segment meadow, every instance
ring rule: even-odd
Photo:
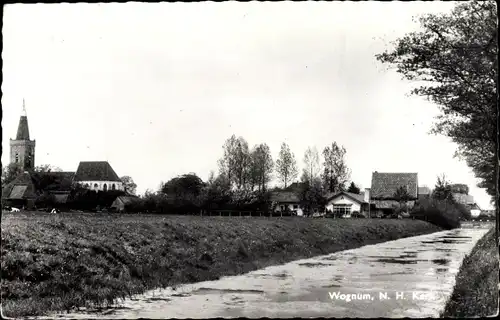
[[[1,281],[2,311],[4,316],[14,317],[46,314],[51,311],[63,311],[81,307],[93,308],[109,306],[118,298],[124,298],[150,289],[206,280],[214,280],[224,276],[240,274],[268,266],[395,239],[440,231],[439,227],[423,221],[407,219],[316,219],[296,217],[277,218],[243,217],[212,217],[132,214],[128,215],[108,214],[68,213],[49,214],[37,212],[2,213],[2,234]]]

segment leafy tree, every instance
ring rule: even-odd
[[[411,197],[406,186],[399,186],[401,187],[397,188],[393,196],[395,200],[399,202],[399,209],[403,209],[406,205],[408,201],[409,201]]]
[[[10,163],[9,165],[5,166],[2,167],[2,176],[1,178],[2,186],[4,186],[16,179],[16,178],[22,171],[21,166],[15,163]]]
[[[350,183],[348,190],[347,188],[347,192],[358,194],[360,194],[360,192],[361,192],[359,187],[353,182],[351,182],[351,185]]]
[[[119,179],[122,181],[124,188],[125,192],[132,194],[135,194],[137,186],[137,185],[134,181],[130,176],[123,176]]]
[[[458,4],[450,14],[430,14],[419,17],[422,31],[412,32],[397,40],[394,48],[376,56],[379,61],[396,66],[398,71],[405,79],[418,81],[421,85],[411,90],[412,94],[426,97],[438,105],[441,111],[431,132],[449,137],[459,146],[455,154],[466,161],[480,181],[478,186],[486,189],[491,196],[495,195],[498,168],[497,95],[498,64],[497,23],[497,9],[494,1],[468,1]]]
[[[446,177],[443,173],[442,175],[437,177],[437,181],[434,189],[431,197],[437,200],[444,200],[453,201],[453,196],[451,186]]]
[[[267,185],[271,179],[274,167],[274,163],[271,155],[270,148],[266,143],[255,146],[251,154],[251,166],[250,170],[251,190],[253,190],[255,185],[259,191],[264,191],[267,189]]]
[[[302,183],[300,186],[299,197],[301,206],[309,215],[315,211],[323,211],[326,201],[324,197],[324,193],[321,179],[315,177],[312,181],[308,181],[308,183]]]
[[[311,184],[312,185],[314,181],[319,175],[320,169],[320,165],[318,152],[315,147],[308,147],[304,155],[304,166],[302,180]]]
[[[340,146],[334,141],[331,146],[326,146],[323,152],[324,160],[324,171],[322,176],[324,185],[326,190],[330,192],[337,192],[344,189],[346,184],[350,177],[350,170],[347,166],[345,158],[346,153],[346,149]]]
[[[232,199],[232,195],[231,184],[228,178],[224,175],[220,175],[216,177],[212,172],[208,180],[205,190],[205,208],[210,209],[216,209],[221,208],[229,204]]]
[[[237,138],[233,134],[225,143],[223,147],[224,151],[224,155],[219,161],[219,170],[220,174],[228,178],[232,186],[239,190],[250,188],[251,184],[250,174],[251,176],[251,158],[247,141],[242,137]]]
[[[163,185],[161,192],[168,196],[175,208],[185,211],[193,211],[195,208],[199,208],[202,204],[202,195],[205,184],[196,174],[190,173],[171,179]]]
[[[295,158],[289,147],[286,143],[282,143],[280,152],[277,160],[276,161],[276,172],[279,179],[284,185],[285,189],[289,182],[295,180],[297,177],[298,172]]]

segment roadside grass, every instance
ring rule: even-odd
[[[498,285],[499,283],[499,258],[495,240],[495,228],[492,228],[483,238],[479,240],[471,252],[463,261],[462,265],[456,278],[456,284],[453,293],[446,305],[441,317],[465,318],[472,317],[483,317],[495,315],[497,313],[499,293]]]
[[[67,311],[81,307],[94,308],[110,306],[119,298],[124,298],[153,289],[200,281],[213,280],[295,260],[405,237],[441,231],[438,227],[423,221],[406,219],[400,220],[376,219],[309,219],[297,217],[277,218],[200,217],[194,216],[88,214],[75,213],[45,214],[44,213],[2,213],[1,283],[2,315],[12,317],[43,315],[56,311]]]

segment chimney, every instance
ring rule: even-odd
[[[364,197],[364,201],[368,203],[369,203],[370,197],[370,188],[365,188]]]

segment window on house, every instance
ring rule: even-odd
[[[114,184],[112,184],[112,190],[116,190],[116,185]]]
[[[351,213],[351,206],[353,205],[347,204],[337,204],[333,206],[333,213],[340,216]]]
[[[280,210],[283,211],[285,210],[285,205],[280,205]]]
[[[298,209],[298,204],[294,204],[293,207],[293,209]]]
[[[103,189],[105,191],[107,191],[107,184],[104,184]]]
[[[89,188],[91,186],[87,183],[83,186],[85,186],[85,188]]]
[[[94,185],[94,189],[98,189],[98,185],[96,182]]]

